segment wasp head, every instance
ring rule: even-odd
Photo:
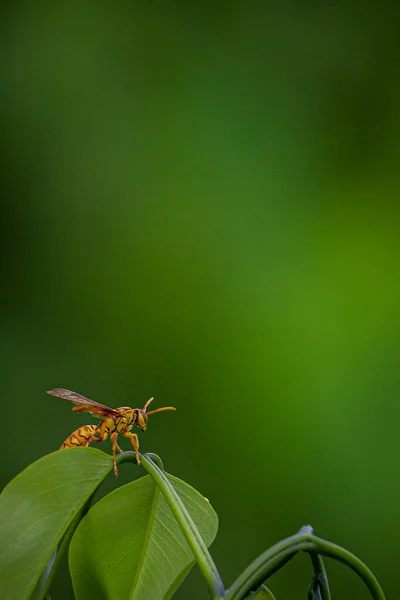
[[[150,398],[146,403],[143,409],[136,409],[136,423],[139,428],[143,431],[145,431],[147,426],[148,419],[148,415],[168,410],[177,410],[173,407],[164,407],[147,412],[147,408],[154,398]]]
[[[148,418],[147,414],[145,409],[137,409],[136,418],[136,423],[139,428],[143,431],[145,431],[147,426]]]

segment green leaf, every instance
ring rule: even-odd
[[[86,448],[74,448],[61,452],[56,452],[42,458],[31,465],[9,483],[0,496],[0,596],[2,600],[27,600],[31,597],[40,577],[69,526],[89,498],[112,469],[112,457],[96,449]]]
[[[276,600],[275,597],[269,589],[265,585],[261,585],[258,589],[257,591],[251,592],[250,593],[250,594],[246,596],[245,600]]]
[[[275,600],[275,597],[269,588],[268,588],[264,585],[262,585],[256,592],[254,598],[254,600]]]
[[[116,490],[97,503],[84,518],[77,529],[70,546],[70,569],[77,600],[98,600],[103,597],[109,600],[165,600],[171,597],[195,562],[193,554],[165,499],[149,475]],[[166,474],[182,500],[208,546],[215,537],[218,525],[217,516],[207,500],[197,491],[179,479]]]

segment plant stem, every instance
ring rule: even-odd
[[[162,466],[161,459],[152,454],[139,455],[142,465],[149,473],[164,496],[182,531],[186,538],[207,583],[211,596],[212,600],[219,600],[224,597],[224,586],[218,571],[205,543],[190,515],[176,491],[163,471],[155,462],[159,460]],[[135,461],[135,454],[132,452],[125,452],[118,457],[120,462],[131,460]]]
[[[322,557],[318,554],[311,554],[311,558],[319,585],[321,597],[322,600],[331,600],[331,595],[326,571]]]
[[[240,600],[247,593],[263,582],[274,572],[294,556],[297,552],[301,551],[328,556],[346,564],[360,576],[369,589],[374,600],[385,600],[384,594],[376,578],[367,566],[353,554],[339,546],[315,536],[311,527],[305,526],[297,534],[279,542],[260,556],[243,572],[226,593],[225,600]]]
[[[322,557],[318,554],[311,553],[311,559],[314,569],[313,579],[312,581],[313,585],[312,587],[317,589],[319,593],[319,597],[323,600],[331,600],[330,590],[327,575],[323,561]]]

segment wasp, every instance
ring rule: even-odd
[[[142,409],[127,407],[111,408],[89,399],[84,396],[69,390],[56,388],[46,392],[51,395],[71,401],[76,405],[71,409],[75,412],[87,412],[98,418],[102,419],[98,425],[85,425],[74,431],[63,443],[59,450],[81,446],[86,447],[93,442],[103,442],[110,436],[112,444],[113,464],[115,477],[119,477],[116,462],[116,451],[123,452],[117,443],[118,435],[121,434],[130,440],[134,449],[138,466],[140,464],[138,435],[130,431],[136,424],[142,432],[146,430],[149,415],[164,411],[177,409],[170,406],[147,411],[147,408],[155,398],[150,398]]]

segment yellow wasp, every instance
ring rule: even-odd
[[[177,410],[173,407],[164,407],[147,412],[147,408],[154,398],[150,398],[142,409],[126,407],[121,407],[113,409],[89,399],[72,391],[60,388],[56,388],[46,392],[50,395],[66,399],[77,405],[71,409],[75,412],[89,412],[94,416],[103,420],[97,425],[86,425],[79,428],[70,435],[61,446],[60,450],[72,447],[87,446],[92,442],[102,442],[110,435],[112,446],[113,461],[115,477],[119,477],[116,462],[116,451],[123,452],[117,443],[118,434],[121,434],[130,440],[134,449],[138,465],[140,465],[139,452],[139,442],[137,433],[131,433],[132,426],[137,425],[142,432],[146,430],[149,415],[166,410]]]

